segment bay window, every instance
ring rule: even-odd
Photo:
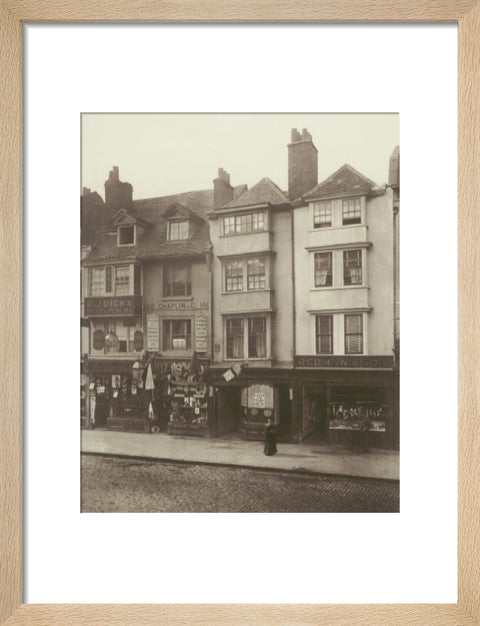
[[[224,262],[224,277],[225,291],[228,292],[248,290],[259,290],[267,288],[267,282],[266,265],[264,257],[253,257],[246,259],[240,259]]]
[[[226,359],[261,358],[267,358],[267,318],[264,316],[249,316],[247,317],[234,317],[226,319]]]
[[[265,215],[263,211],[258,211],[256,212],[248,213],[232,216],[225,216],[223,219],[223,234],[228,235],[248,233],[262,231],[265,229]]]
[[[131,275],[131,265],[108,265],[101,267],[95,267],[89,268],[89,296],[94,297],[132,295],[130,273]],[[140,277],[137,269],[138,292],[140,289]]]

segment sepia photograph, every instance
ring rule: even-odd
[[[399,513],[400,505],[400,137],[398,113],[82,113],[81,118],[81,262],[80,349],[81,512],[222,513]]]

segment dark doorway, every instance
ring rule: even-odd
[[[288,385],[281,385],[279,388],[279,416],[278,435],[280,439],[289,441],[291,437],[291,411],[290,388]]]
[[[239,429],[239,421],[241,408],[240,395],[240,387],[219,387],[216,396],[216,437],[228,434],[236,434]]]

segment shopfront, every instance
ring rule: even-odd
[[[192,373],[192,362],[176,361],[146,352],[134,360],[89,360],[90,384],[89,383],[90,424],[91,428],[107,428],[111,430],[158,433],[163,432],[174,435],[208,436],[208,389],[204,379],[208,366],[208,361],[202,359],[194,366],[196,371]]]
[[[296,395],[301,422],[301,441],[323,443],[331,445],[351,445],[356,442],[361,442],[364,448],[394,449],[398,447],[398,372],[393,369],[393,360],[388,357],[329,357],[296,357]]]
[[[223,367],[210,368],[209,384],[212,388],[213,399],[212,406],[212,417],[214,424],[213,433],[214,437],[239,438],[250,440],[263,440],[266,422],[271,419],[276,426],[279,440],[289,441],[291,437],[291,406],[292,391],[291,386],[292,370],[270,370],[266,368],[242,368],[238,374],[232,373],[232,369]]]

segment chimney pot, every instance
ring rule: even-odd
[[[299,132],[296,128],[292,128],[291,131],[291,140],[292,144],[294,142],[301,141],[301,136]]]
[[[296,129],[292,129],[291,142],[288,146],[288,187],[289,197],[293,200],[300,197],[318,184],[318,163],[317,150],[307,129],[302,129],[302,134]]]
[[[218,175],[214,181],[214,209],[224,205],[233,200],[234,191],[230,184],[230,175],[222,168],[218,168]]]

